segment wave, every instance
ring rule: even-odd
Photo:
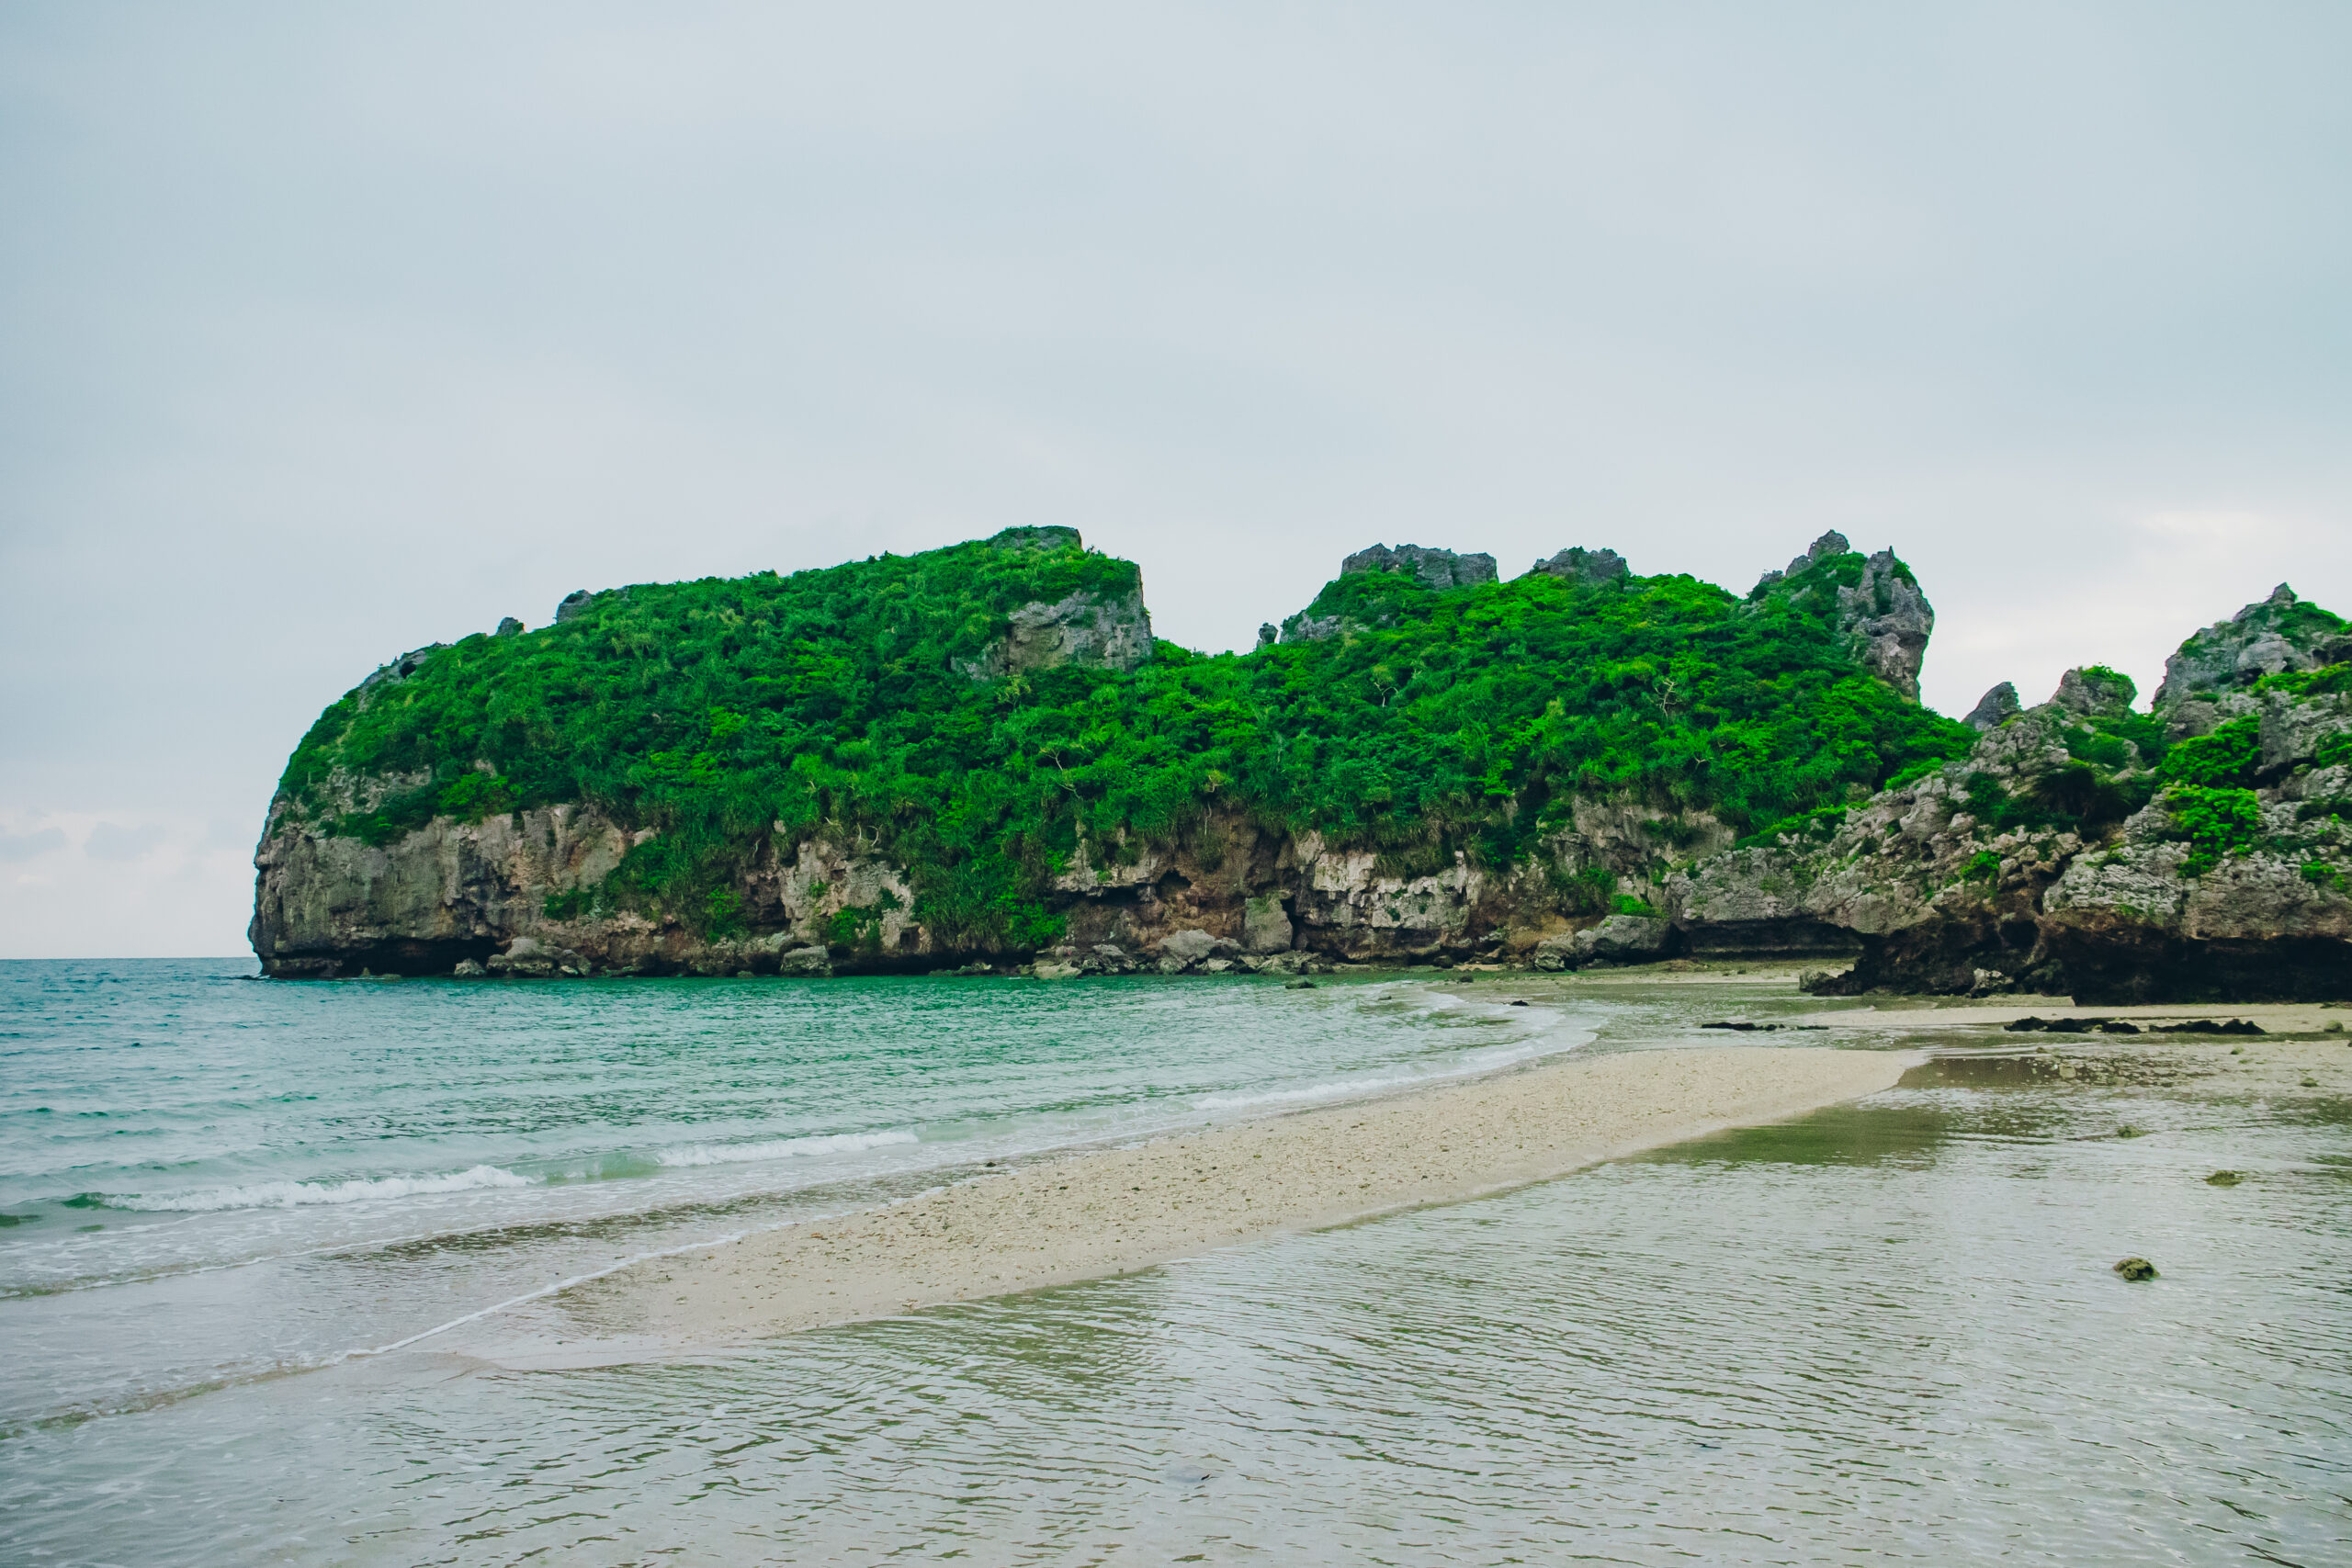
[[[655,1157],[664,1167],[694,1167],[729,1164],[840,1153],[852,1153],[882,1146],[911,1145],[920,1141],[915,1132],[893,1129],[878,1133],[813,1135],[743,1144],[687,1145],[662,1151]]]
[[[1335,1079],[1293,1088],[1267,1089],[1252,1093],[1215,1093],[1193,1100],[1194,1108],[1204,1111],[1237,1110],[1267,1105],[1306,1103],[1376,1094],[1385,1090],[1448,1084],[1578,1048],[1593,1037],[1580,1031],[1576,1038],[1561,1042],[1540,1038],[1464,1052],[1443,1066],[1398,1074]],[[1558,1020],[1558,1015],[1530,1009],[1523,1016],[1538,1030]]]
[[[97,1195],[102,1206],[120,1210],[193,1213],[251,1208],[285,1208],[346,1203],[484,1189],[527,1187],[537,1184],[534,1179],[486,1163],[463,1171],[435,1175],[359,1179],[335,1182],[277,1181],[164,1194]]]

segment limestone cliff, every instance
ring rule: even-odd
[[[1859,961],[1831,989],[1989,993],[2023,987],[2070,993],[2084,1002],[2328,998],[2352,995],[2352,695],[2322,660],[2339,650],[2342,624],[2324,613],[2290,616],[2293,594],[2286,590],[2184,644],[2153,715],[2135,715],[2131,682],[2109,670],[2069,670],[2048,704],[2007,716],[1997,687],[1973,718],[1985,732],[1971,755],[1840,812],[1829,812],[1675,874],[1667,890],[1676,926],[1696,942],[1744,932],[1751,943],[1792,952],[1849,945]],[[2143,752],[2184,733],[2211,739],[2155,766]],[[2319,671],[2302,684],[2263,681],[2263,676]]]
[[[2284,589],[2184,642],[2149,713],[2113,671],[2070,670],[2048,702],[2026,710],[2005,682],[1968,716],[1976,737],[1915,706],[1933,609],[1892,552],[1863,556],[1830,532],[1746,598],[1635,580],[1613,550],[1567,548],[1502,585],[1489,556],[1414,546],[1360,550],[1306,614],[1239,669],[1154,644],[1137,571],[1087,551],[1073,530],[1036,527],[927,555],[749,584],[649,585],[566,597],[552,626],[413,649],[373,672],[324,715],[290,763],[258,848],[253,944],[271,976],[833,973],[1038,960],[1041,974],[1492,958],[1554,967],[1692,953],[1852,959],[1832,989],[2070,989],[2087,1000],[2352,995],[2352,643],[2344,623]],[[1458,705],[1481,687],[1442,687],[1415,716],[1390,722],[1427,670],[1500,672],[1529,692],[1519,733],[1538,738],[1574,717],[1542,682],[1576,679],[1608,727],[1680,726],[1691,746],[1720,731],[1689,722],[1695,668],[1627,657],[1544,665],[1524,649],[1528,628],[1617,625],[1635,637],[1679,604],[1693,615],[1685,637],[1731,627],[1724,658],[1765,636],[1770,659],[1809,643],[1823,692],[1862,694],[1879,726],[1909,726],[1938,748],[1887,784],[1745,839],[1702,796],[1600,780],[1600,756],[1547,778]],[[1385,792],[1437,727],[1480,761],[1442,812],[1342,840],[1235,795],[1233,775],[1293,745],[1323,715],[1322,757]],[[1141,756],[1125,728],[1159,713],[1174,736],[1224,730],[1253,738],[1194,777],[1202,794],[1161,832],[1048,807],[1137,784],[1130,764],[1088,770],[1094,755]],[[846,704],[886,714],[915,696],[931,705],[900,737],[989,732],[1001,778],[903,767],[879,805],[858,793],[884,756],[873,739],[819,728]],[[971,840],[1027,859],[1012,867],[898,828],[933,807],[926,794],[1030,827]],[[554,799],[534,739],[582,713],[569,762],[601,781]],[[729,795],[728,765],[750,737],[789,761]],[[1413,628],[1442,625],[1457,639],[1413,653]],[[528,702],[508,695],[518,674],[540,682]],[[1802,755],[1811,731],[1773,743]]]

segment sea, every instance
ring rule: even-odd
[[[1126,1276],[644,1362],[520,1371],[454,1354],[469,1325],[563,1311],[564,1289],[647,1258],[900,1199],[1004,1165],[1592,1055],[1719,1043],[1706,1022],[1792,1013],[1786,985],[1364,972],[1295,989],[1272,977],[268,982],[243,960],[0,963],[0,1562],[28,1564],[1329,1563],[2352,1563],[2352,1104],[2318,1097],[2222,1099],[2154,1085],[2060,1083],[2014,1068],[2020,1046],[1958,1031],[1901,1037],[1853,1025],[1741,1037],[1795,1048],[1924,1051],[1897,1089],[1807,1117],[1699,1140],[1505,1193],[1222,1250]],[[2108,1266],[2128,1253],[2157,1260],[2159,1279],[2127,1285]]]

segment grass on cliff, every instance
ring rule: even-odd
[[[1135,673],[1065,666],[981,682],[961,672],[1024,603],[1130,592],[1137,569],[1046,534],[801,572],[648,586],[597,596],[578,617],[514,637],[474,636],[432,656],[412,677],[348,694],[326,710],[290,759],[281,787],[297,812],[331,831],[389,843],[437,814],[468,818],[583,799],[658,834],[632,852],[598,900],[658,909],[708,929],[731,918],[715,900],[765,837],[791,841],[822,826],[865,840],[911,870],[921,917],[955,946],[1029,945],[1056,934],[1042,893],[1085,836],[1098,859],[1133,858],[1142,840],[1198,831],[1215,807],[1378,852],[1391,873],[1431,873],[1463,850],[1487,866],[1509,865],[1568,820],[1574,795],[1626,794],[1663,808],[1711,810],[1741,829],[1865,794],[1907,768],[1964,754],[1973,732],[1904,700],[1856,665],[1836,634],[1833,595],[1804,574],[1751,602],[1683,575],[1576,585],[1545,575],[1437,592],[1399,576],[1352,575],[1328,585],[1311,609],[1357,627],[1344,638],[1207,657],[1166,643]],[[367,812],[338,811],[338,777],[402,780]],[[1860,573],[1858,555],[1822,563],[1823,582]]]

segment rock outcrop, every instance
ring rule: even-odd
[[[1916,702],[1919,695],[1919,676],[1934,621],[1933,610],[1916,583],[1888,548],[1867,558],[1860,582],[1838,589],[1841,627],[1860,660],[1902,694]]]
[[[2068,671],[2052,702],[1989,726],[1969,757],[1840,812],[1821,813],[1759,843],[1707,860],[1669,877],[1667,898],[1687,942],[1700,948],[1743,932],[1753,945],[1786,953],[1846,942],[1859,958],[1832,989],[1977,993],[2018,988],[2069,992],[2085,1004],[2237,999],[2302,999],[2352,996],[2352,694],[2325,682],[2253,689],[2266,672],[2312,669],[2341,623],[2307,615],[2300,637],[2264,647],[2258,635],[2239,641],[2259,656],[2181,686],[2177,705],[2202,707],[2200,734],[2236,725],[2235,781],[2211,787],[2142,753],[2154,725],[2132,711],[2129,679],[2098,668]],[[2213,660],[2175,668],[2212,671]]]
[[[1676,953],[1850,959],[1822,988],[1984,994],[2016,989],[2070,990],[2086,1003],[2352,996],[2352,673],[2344,623],[2281,591],[2182,645],[2154,713],[2136,712],[2131,682],[2098,666],[2068,671],[2050,702],[2025,711],[2004,682],[1970,715],[1979,736],[1965,760],[1908,770],[1877,795],[1778,825],[1744,841],[1707,810],[1667,811],[1630,793],[1554,797],[1506,859],[1476,855],[1437,837],[1376,849],[1277,829],[1221,798],[1162,835],[1090,836],[1056,849],[1026,912],[1027,947],[956,916],[956,896],[828,816],[746,837],[681,915],[628,906],[623,865],[659,832],[582,802],[511,810],[461,769],[356,778],[315,769],[274,805],[256,857],[255,950],[270,976],[457,975],[557,980],[593,974],[825,975],[1034,964],[1041,976],[1307,971],[1334,963],[1513,962],[1548,967],[1646,962]],[[1757,592],[1834,627],[1891,686],[1915,681],[1932,612],[1890,554],[1861,558],[1831,534]],[[1139,589],[1020,605],[988,654],[1000,674],[1079,662],[1128,670],[1152,647]],[[387,663],[346,699],[356,712],[447,673],[437,644]],[[1426,587],[1491,580],[1487,558],[1389,550],[1366,570],[1407,571]],[[1611,551],[1568,551],[1543,565],[1591,584],[1617,580]],[[1079,542],[1069,529],[1001,535],[997,548],[1060,550]],[[1360,583],[1332,603],[1393,602],[1396,587]],[[587,613],[603,595],[572,595],[565,619]]]
[[[1394,547],[1378,544],[1343,558],[1341,576],[1368,572],[1387,572],[1409,575],[1429,588],[1442,590],[1496,581],[1498,576],[1493,556],[1486,553],[1459,554],[1452,550],[1409,545]]]
[[[1631,574],[1627,562],[1615,550],[1604,548],[1594,550],[1576,547],[1564,549],[1548,558],[1538,560],[1531,569],[1531,573],[1550,576],[1586,585],[1599,585],[1627,579]]]
[[[1987,691],[1963,720],[1981,732],[1993,730],[2024,710],[2016,686],[2010,682],[2002,682]]]
[[[2280,583],[2266,600],[2244,607],[2234,616],[2192,634],[2166,661],[2165,678],[2154,695],[2154,706],[2180,736],[2208,733],[2216,724],[2215,701],[2249,687],[2263,675],[2305,671],[2352,660],[2352,643],[2332,616],[2301,602],[2289,585]]]
[[[1843,534],[1828,530],[1783,570],[1767,571],[1750,595],[1751,601],[1772,593],[1827,595],[1833,621],[1856,659],[1907,699],[1918,701],[1920,671],[1934,624],[1934,612],[1909,571],[1889,548],[1862,558],[1853,551]]]
[[[975,680],[994,680],[1009,674],[1072,665],[1133,671],[1150,658],[1155,643],[1139,577],[1134,589],[1122,594],[1077,592],[1056,603],[1035,602],[1017,607],[1009,614],[1005,632],[977,657],[956,660],[957,668]],[[1058,526],[1006,529],[984,542],[991,547],[1011,550],[1047,550],[1083,546],[1078,530]]]

